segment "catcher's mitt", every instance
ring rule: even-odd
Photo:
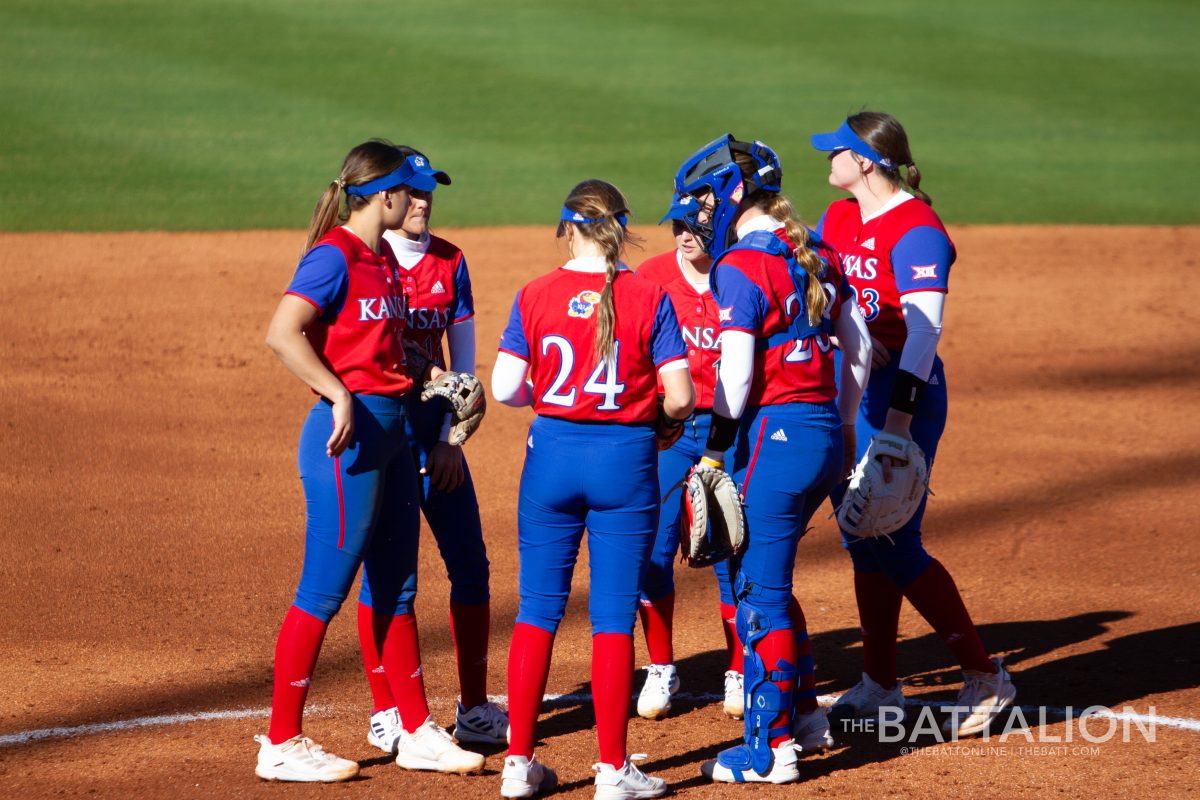
[[[475,431],[482,421],[486,410],[486,398],[481,382],[473,374],[447,371],[425,384],[421,396],[422,401],[427,402],[436,396],[444,399],[449,406],[454,418],[449,437],[449,444],[457,446],[463,444]]]
[[[739,489],[732,479],[723,469],[701,464],[693,468],[684,482],[680,523],[680,531],[682,558],[690,567],[703,567],[729,558],[741,549],[745,541],[746,527],[743,504]]]
[[[918,445],[912,440],[881,432],[873,438],[867,451],[851,475],[845,496],[836,513],[839,526],[846,532],[858,537],[879,537],[895,532],[911,519],[925,495],[928,484],[928,470],[924,454]],[[884,482],[881,459],[884,455],[893,459],[890,484]]]
[[[671,417],[664,411],[663,398],[659,396],[658,403],[658,415],[655,426],[655,433],[658,450],[663,451],[671,448],[682,436],[685,422]]]

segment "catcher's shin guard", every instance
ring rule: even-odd
[[[787,629],[789,621],[786,612],[773,618],[755,602],[755,598],[742,593],[737,610],[737,630],[743,644],[744,658],[744,687],[746,748],[750,768],[761,774],[770,772],[773,755],[770,742],[773,738],[790,736],[790,725],[771,726],[786,712],[790,712],[793,704],[793,691],[781,689],[777,684],[786,683],[794,686],[797,679],[796,665],[781,660],[770,670],[758,652],[759,645],[774,629]],[[747,764],[724,763],[734,761],[732,750],[730,755],[721,761],[722,765],[734,769],[744,769]]]

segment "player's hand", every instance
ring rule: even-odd
[[[326,449],[328,457],[337,457],[346,449],[352,440],[354,431],[353,397],[348,391],[344,397],[333,401],[332,405],[333,423],[333,432],[327,443]]]
[[[901,438],[908,439],[912,438],[910,430],[912,416],[894,409],[889,409],[882,432]],[[879,460],[882,468],[883,479],[885,484],[890,484],[892,480],[892,467],[898,463],[904,465],[888,456],[881,456]]]
[[[872,336],[871,338],[872,352],[872,367],[875,369],[885,366],[890,362],[890,353],[879,340]]]
[[[855,468],[857,463],[856,456],[856,431],[853,424],[843,424],[842,430],[843,450],[843,465],[841,473],[843,479],[848,478]]]
[[[461,447],[438,441],[434,446],[427,457],[425,466],[420,472],[430,478],[431,487],[442,492],[450,492],[458,488],[465,479],[462,451]]]

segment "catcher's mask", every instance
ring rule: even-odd
[[[731,134],[726,134],[701,148],[685,161],[678,171],[675,180],[675,194],[671,208],[661,222],[678,219],[691,230],[710,257],[717,258],[733,243],[736,233],[732,224],[743,198],[759,190],[778,192],[781,188],[782,170],[778,157],[773,150],[760,141],[744,142],[738,140]],[[745,178],[733,155],[736,151],[747,154],[755,160],[757,168],[751,176]],[[704,222],[699,218],[710,198],[712,206]]]

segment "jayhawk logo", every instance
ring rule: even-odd
[[[584,290],[578,294],[569,301],[568,312],[568,316],[585,319],[589,318],[593,313],[595,305],[599,303],[600,299],[600,294],[592,290]]]

